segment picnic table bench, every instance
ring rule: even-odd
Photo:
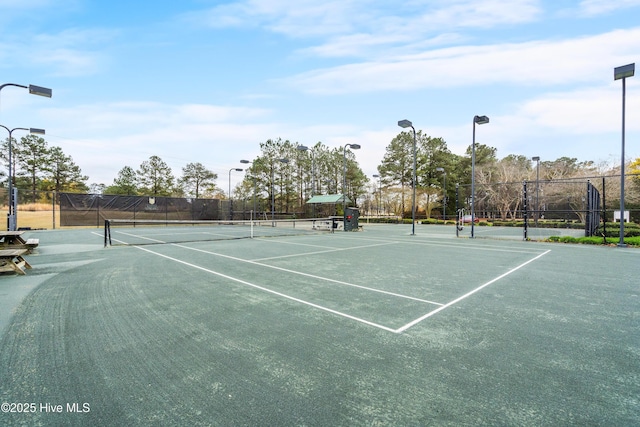
[[[25,249],[30,253],[35,248],[39,245],[39,239],[30,238],[26,240],[22,237],[23,231],[0,231],[0,249]]]
[[[29,252],[27,249],[0,249],[0,272],[14,272],[22,275],[26,274],[23,268],[31,269],[31,265],[21,256]]]
[[[313,220],[313,223],[312,228],[315,230],[332,230],[332,221],[329,219],[316,219],[318,220]]]

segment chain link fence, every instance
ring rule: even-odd
[[[473,204],[474,212],[471,212],[472,201],[470,185],[459,185],[457,189],[456,206],[459,229],[458,235],[468,235],[504,238],[543,239],[552,235],[559,236],[567,235],[576,237],[614,235],[619,230],[620,176],[598,177],[504,183],[476,184]],[[632,223],[640,224],[640,183],[631,181],[625,196],[625,217]]]

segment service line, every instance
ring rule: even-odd
[[[534,261],[551,252],[551,250],[548,250],[543,253],[523,263],[501,275],[495,278],[473,290],[432,311],[394,331],[394,332],[401,333],[421,322],[426,319],[447,308],[450,307],[472,295],[486,287],[507,276]]]
[[[434,305],[442,306],[443,304],[436,302],[419,298],[374,288],[364,286],[351,283],[294,270],[288,269],[259,262],[240,258],[215,252],[195,248],[178,244],[172,244],[170,245],[190,250],[229,259],[236,261],[250,264],[265,268],[273,269],[292,274],[300,275],[322,281],[334,283],[341,285],[362,289],[367,291],[379,293],[396,297]]]
[[[285,294],[264,287],[244,280],[226,275],[197,265],[150,250],[140,246],[134,246],[138,249],[167,259],[229,280],[278,296],[302,304],[346,318],[371,326],[390,332],[395,332],[393,329],[364,319],[354,316],[313,303]]]
[[[367,248],[396,244],[399,242],[386,242],[374,244],[357,246],[340,248],[328,248],[328,249],[311,252],[300,253],[294,254],[284,255],[255,259],[252,261],[256,262],[286,258],[297,257],[327,253],[331,253],[335,252],[358,249]],[[282,243],[279,240],[278,243]],[[305,246],[311,246],[310,244]]]

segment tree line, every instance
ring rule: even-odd
[[[499,159],[497,149],[483,144],[475,144],[475,211],[486,217],[500,219],[514,219],[523,206],[523,182],[528,181],[528,208],[536,218],[553,215],[551,209],[561,209],[571,213],[575,219],[583,221],[587,180],[591,180],[602,193],[606,193],[610,211],[620,196],[620,167],[563,157],[553,160],[535,160],[531,157],[511,154]],[[453,218],[456,213],[456,204],[461,208],[469,208],[471,195],[472,157],[472,145],[468,146],[464,155],[452,154],[443,138],[434,138],[417,131],[416,136],[416,204],[418,216],[430,218],[434,212],[441,217]],[[363,203],[366,211],[405,216],[411,212],[413,165],[413,133],[401,132],[388,145],[383,159],[378,168],[379,173]],[[629,164],[626,173],[629,184],[625,196],[629,208],[638,210],[635,217],[640,217],[640,158]],[[603,177],[609,177],[602,185]]]
[[[50,147],[44,138],[31,134],[17,140],[12,138],[11,145],[12,159],[11,170],[7,174],[9,159],[9,138],[6,138],[2,145],[0,156],[6,165],[2,173],[4,180],[3,185],[7,185],[8,175],[13,176],[13,185],[26,194],[26,199],[32,202],[38,202],[40,192],[66,191],[71,192],[85,192],[89,189],[86,183],[89,178],[82,174],[81,168],[74,162],[71,156],[65,154],[61,147],[56,146]],[[25,199],[24,194],[21,200]]]
[[[167,197],[224,198],[224,194],[216,185],[217,174],[208,169],[202,164],[198,162],[188,164],[182,168],[182,175],[176,178],[168,165],[159,156],[152,156],[147,160],[142,162],[138,169],[128,166],[122,168],[110,186],[103,186],[97,189],[99,193],[115,195],[143,195]]]
[[[294,213],[308,212],[305,202],[313,195],[328,194],[344,194],[368,212],[404,216],[411,211],[413,168],[413,134],[403,131],[391,140],[374,178],[366,176],[355,159],[355,154],[349,145],[342,147],[328,147],[320,141],[309,147],[279,138],[260,143],[260,155],[253,159],[247,159],[243,179],[232,191],[233,199],[244,202],[248,209]],[[87,185],[88,178],[74,162],[60,147],[49,147],[42,137],[28,135],[12,142],[14,160],[12,173],[16,187],[32,195],[35,202],[39,191],[87,192],[120,195],[139,195],[229,199],[229,194],[217,186],[218,175],[199,162],[190,163],[183,167],[180,176],[176,177],[170,167],[158,156],[152,156],[137,167],[124,166],[110,185],[99,184]],[[522,201],[521,182],[526,181],[557,181],[619,174],[619,167],[610,167],[567,157],[537,162],[526,156],[514,155],[498,158],[497,149],[483,144],[476,144],[476,198],[479,207],[491,206],[501,218],[513,218]],[[471,181],[471,145],[463,156],[452,153],[442,138],[429,136],[418,130],[416,134],[416,177],[417,213],[428,218],[434,213],[451,216],[455,214],[456,191],[461,204],[468,204],[469,192],[467,188]],[[640,159],[635,159],[627,168],[630,183],[627,201],[633,205],[640,202]],[[610,196],[620,188],[614,179],[609,179],[606,190]],[[8,138],[4,143],[2,158],[7,162]],[[575,195],[575,210],[579,213],[580,195]]]

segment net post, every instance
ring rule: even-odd
[[[254,237],[254,223],[253,216],[254,212],[252,209],[250,212],[250,238],[253,239]]]
[[[105,219],[104,226],[104,247],[108,247],[106,246],[111,244],[110,223],[108,219]]]
[[[527,199],[528,201],[527,186],[527,180],[523,181],[523,192],[524,196],[523,207],[524,231],[524,240],[526,241],[528,238],[528,206]]]

